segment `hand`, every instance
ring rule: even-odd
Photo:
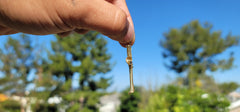
[[[57,34],[63,36],[67,36],[70,32],[74,31],[80,33],[85,33],[90,30],[94,30],[98,31],[114,40],[119,41],[121,45],[125,47],[126,44],[133,44],[135,40],[133,22],[127,7],[125,0],[13,0],[0,0],[0,35],[12,34],[20,32],[38,35]]]

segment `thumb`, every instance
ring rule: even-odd
[[[120,8],[124,11],[127,16],[127,19],[129,23],[129,27],[127,35],[125,35],[125,38],[124,36],[123,41],[120,41],[120,44],[124,47],[128,44],[133,45],[135,41],[135,38],[134,27],[132,19],[130,13],[126,4],[126,0],[107,0],[107,1]]]
[[[122,43],[130,43],[134,34],[133,27],[131,23],[130,24],[127,15],[127,13],[121,8],[111,3],[104,0],[91,0],[91,2],[87,1],[83,4],[84,0],[79,0],[82,2],[78,4],[74,4],[77,5],[74,7],[82,7],[73,9],[75,13],[70,13],[71,18],[72,18],[75,25],[77,24],[80,29],[87,29],[94,30],[98,31],[114,40],[116,40]],[[80,13],[82,17],[77,17],[79,13],[78,14],[76,13],[81,11],[82,12],[82,11],[85,13]],[[76,6],[79,5],[81,6]],[[125,37],[128,36],[127,38]]]

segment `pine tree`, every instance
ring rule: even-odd
[[[34,64],[33,59],[34,58],[32,52],[33,50],[30,44],[32,44],[31,43],[30,39],[23,34],[20,38],[16,39],[12,38],[8,38],[7,42],[5,44],[3,49],[0,49],[0,63],[1,61],[0,72],[1,70],[3,76],[0,79],[0,83],[1,87],[0,88],[0,92],[3,93],[11,95],[13,94],[23,96],[26,89],[26,86],[32,82],[30,81],[28,81],[27,78],[30,72],[33,67],[32,65]]]
[[[141,89],[143,89],[143,87],[137,87],[139,86],[135,87],[135,92],[133,94],[129,94],[129,88],[128,88],[123,91],[122,92],[120,99],[121,100],[121,104],[119,110],[119,112],[138,112],[139,108],[139,105],[141,101]]]
[[[236,36],[232,36],[230,32],[226,37],[223,37],[221,31],[212,31],[212,25],[208,23],[202,25],[197,21],[192,21],[192,22],[184,26],[180,29],[172,29],[168,32],[164,34],[165,38],[161,43],[161,46],[165,49],[162,55],[170,61],[167,65],[170,69],[175,71],[180,74],[185,72],[187,75],[184,81],[184,85],[196,86],[196,84],[203,75],[203,77],[207,76],[207,71],[213,72],[219,70],[227,70],[231,68],[233,64],[234,60],[233,53],[230,53],[229,57],[219,58],[215,58],[219,55],[225,51],[229,48],[238,44],[239,38]]]
[[[107,42],[96,32],[90,32],[85,35],[73,34],[68,37],[63,38],[57,37],[57,40],[52,42],[52,49],[48,50],[48,56],[42,56],[45,52],[40,49],[32,44],[30,38],[23,34],[19,37],[15,38],[9,38],[3,49],[0,49],[0,69],[1,73],[0,82],[0,92],[5,94],[23,96],[25,95],[26,88],[29,84],[33,84],[35,88],[30,91],[29,97],[37,98],[34,104],[32,104],[32,110],[37,112],[40,111],[56,111],[59,105],[49,104],[47,102],[48,98],[55,96],[59,96],[63,98],[62,104],[68,107],[66,111],[71,112],[79,111],[90,112],[98,112],[97,105],[100,95],[104,94],[105,89],[111,84],[111,77],[106,77],[105,74],[111,70],[112,65],[109,61],[111,57],[107,52],[106,46]],[[74,74],[80,74],[79,83],[77,84],[78,88],[73,88],[72,86]],[[34,75],[35,78],[29,79],[29,75]],[[3,111],[7,109],[3,107],[0,107]],[[14,101],[13,104],[17,104]],[[19,105],[15,105],[16,108]]]
[[[98,91],[105,90],[110,84],[110,78],[103,75],[110,71],[112,66],[109,61],[111,57],[107,52],[106,46],[107,42],[96,32],[90,32],[84,35],[72,34],[67,37],[62,38],[57,36],[57,41],[52,42],[52,52],[50,52],[49,57],[50,61],[49,68],[52,74],[57,77],[60,83],[58,85],[52,93],[54,95],[59,95],[63,97],[63,98],[69,106],[70,107],[66,110],[70,112],[82,110],[83,111],[97,111],[96,105],[98,101],[98,98],[101,93],[97,92]],[[78,84],[79,88],[72,88],[73,75],[77,73],[81,75],[79,76]]]
[[[40,46],[32,44],[31,38],[24,34],[20,34],[15,37],[8,37],[7,41],[2,49],[0,49],[0,56],[1,54],[0,61],[0,69],[1,73],[0,82],[0,93],[2,93],[6,94],[10,97],[16,95],[14,96],[25,97],[33,97],[37,99],[36,102],[42,100],[46,101],[50,96],[51,88],[55,86],[57,82],[53,80],[51,74],[49,74],[47,66],[48,61],[42,57],[43,50],[42,52]],[[10,99],[5,102],[2,103],[5,104],[12,104],[12,108],[16,109],[21,104],[21,110],[24,110],[24,105],[22,105],[22,103],[18,101],[14,101]],[[34,85],[36,89],[32,90],[31,90],[27,88],[30,85]],[[11,111],[10,105],[6,105],[5,111]],[[37,89],[42,87],[42,90]],[[28,78],[31,76],[33,78]],[[26,94],[27,92],[31,94]],[[18,104],[19,105],[14,105],[14,104]],[[19,110],[20,112],[20,107]]]

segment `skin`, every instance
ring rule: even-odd
[[[112,39],[118,41],[124,47],[128,44],[133,45],[135,40],[134,29],[133,22],[126,4],[125,0],[69,0],[13,0],[0,0],[0,35],[6,35],[21,32],[25,33],[38,35],[57,34],[64,37],[74,31],[81,34],[88,32],[89,30],[93,30],[98,31]]]

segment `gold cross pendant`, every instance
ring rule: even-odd
[[[126,48],[127,46],[127,56],[126,61],[129,67],[129,71],[130,81],[130,89],[129,94],[134,93],[134,89],[133,78],[133,69],[132,56],[131,49],[131,45],[127,45]]]

